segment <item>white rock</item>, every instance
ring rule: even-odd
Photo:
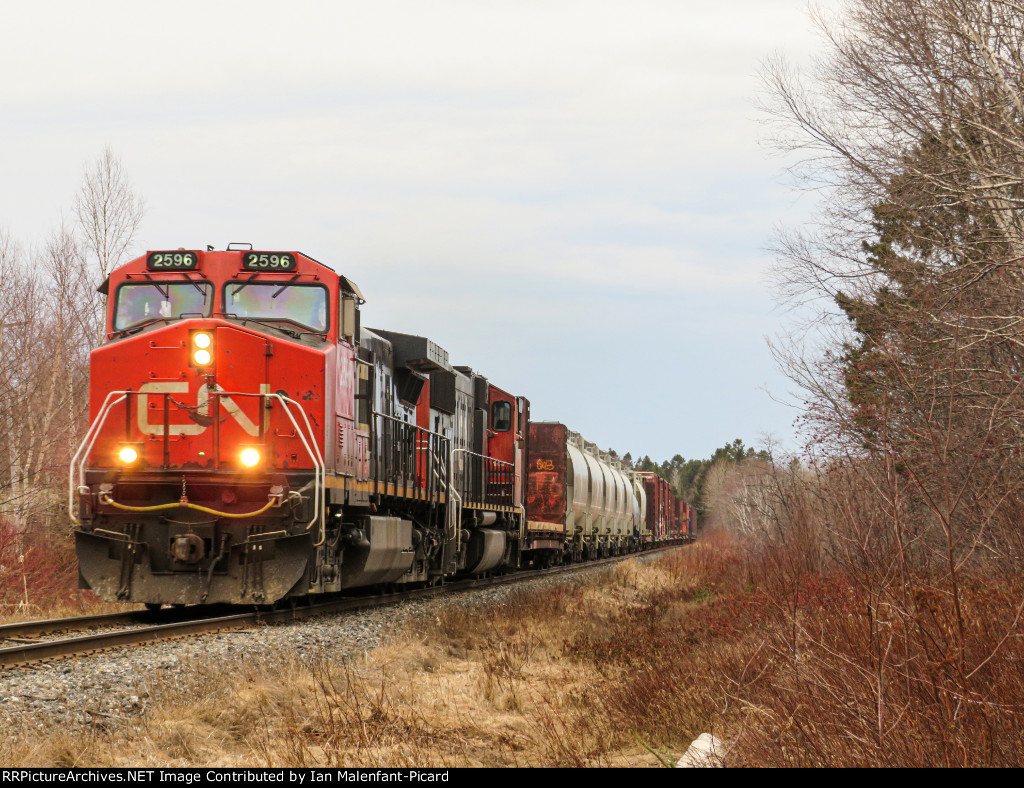
[[[720,768],[724,766],[725,752],[725,746],[721,740],[709,733],[703,733],[693,741],[687,750],[675,764],[676,768]]]

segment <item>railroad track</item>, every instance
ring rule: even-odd
[[[368,609],[450,593],[503,585],[611,564],[628,558],[651,555],[671,548],[666,547],[644,552],[540,570],[529,570],[495,577],[453,581],[440,586],[383,594],[347,597],[308,605],[241,612],[224,612],[232,608],[187,608],[156,611],[141,611],[24,622],[0,626],[0,640],[14,641],[18,644],[0,649],[0,670],[42,663],[58,659],[91,654],[121,647],[145,645],[190,636],[247,628],[263,624],[281,623],[328,614]],[[96,628],[127,626],[134,628],[123,628],[35,642],[33,638],[43,635]]]

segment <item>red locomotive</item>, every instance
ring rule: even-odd
[[[229,247],[229,251],[153,251],[115,270],[103,287],[108,296],[106,342],[91,354],[90,427],[71,467],[69,510],[74,523],[81,583],[106,599],[148,604],[259,603],[376,584],[438,583],[449,576],[511,570],[526,564],[586,557],[566,546],[565,527],[536,533],[526,506],[526,487],[535,488],[529,453],[529,401],[495,386],[468,367],[450,365],[447,352],[427,338],[361,327],[362,294],[352,281],[304,254]],[[668,537],[668,532],[641,534],[643,514],[621,467],[608,477],[610,493],[590,522],[594,540],[586,556],[637,549]]]

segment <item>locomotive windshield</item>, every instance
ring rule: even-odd
[[[186,315],[209,316],[212,308],[213,292],[211,283],[192,281],[186,283],[166,282],[124,283],[117,290],[113,330],[123,330],[155,320],[179,318]]]
[[[326,333],[328,329],[327,307],[328,291],[322,285],[243,281],[233,281],[226,285],[224,298],[225,302],[224,311],[242,318],[249,318],[257,320],[286,321],[319,333]]]

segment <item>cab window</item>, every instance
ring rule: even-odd
[[[211,315],[213,296],[212,284],[208,282],[191,281],[187,283],[168,282],[124,283],[117,289],[113,326],[114,330],[123,330],[153,321],[180,318],[184,316],[205,317]]]
[[[496,432],[504,432],[510,430],[512,425],[512,407],[510,402],[506,401],[498,401],[492,404],[491,415],[491,420],[492,430]]]
[[[244,318],[267,321],[281,321],[290,322],[318,333],[328,333],[328,290],[320,285],[296,284],[282,284],[278,282],[256,282],[248,281],[230,281],[225,287],[225,312]]]

